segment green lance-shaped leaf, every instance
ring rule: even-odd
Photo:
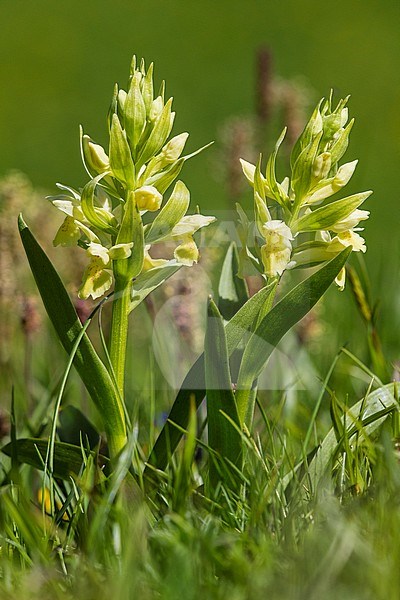
[[[321,269],[299,284],[272,308],[260,322],[246,345],[240,368],[237,387],[236,398],[241,423],[251,424],[252,418],[252,408],[249,404],[249,399],[253,383],[260,374],[273,350],[287,331],[306,315],[327,290],[344,265],[352,249],[347,248],[332,260],[325,265]]]
[[[171,130],[171,112],[172,98],[166,103],[151,132],[149,137],[137,158],[137,167],[138,169],[158,152],[164,144]]]
[[[182,267],[182,265],[172,261],[163,266],[157,267],[142,273],[134,280],[132,287],[130,311],[134,310],[150,293],[162,284]]]
[[[160,469],[165,469],[168,463],[170,455],[174,452],[182,436],[182,431],[188,427],[190,400],[193,396],[197,407],[200,405],[205,395],[204,354],[202,354],[193,365],[186,376],[179,391],[169,414],[168,420],[160,433],[152,450],[148,461],[151,465],[156,466]],[[248,300],[226,325],[226,336],[229,356],[232,354],[243,338],[252,328],[264,303],[269,301],[271,285],[262,289]],[[151,467],[147,467],[145,472],[149,477],[151,473]]]
[[[241,442],[240,425],[231,379],[226,334],[222,317],[211,298],[208,305],[208,316],[205,340],[205,374],[207,407],[208,443],[210,447],[220,458],[228,460],[238,467],[241,455]],[[210,457],[210,482],[213,489],[217,485],[219,477],[214,460]]]
[[[139,210],[135,201],[135,195],[133,191],[130,191],[126,202],[123,219],[116,242],[117,244],[132,243],[131,255],[127,258],[114,261],[114,273],[117,279],[128,281],[136,277],[142,270],[144,258],[144,236],[143,225]]]
[[[71,476],[78,476],[80,473],[84,464],[84,459],[81,447],[62,442],[55,442],[54,453],[54,462],[53,473],[54,477],[66,480],[70,480]],[[20,438],[14,444],[14,450],[11,442],[0,450],[6,455],[11,456],[16,449],[17,459],[20,463],[28,464],[42,471],[45,465],[48,448],[48,440],[44,439],[28,438]],[[109,459],[103,456],[99,456],[100,466],[104,467],[109,464]]]
[[[146,106],[140,88],[140,73],[133,75],[124,106],[124,125],[129,146],[132,153],[134,155],[146,122]]]
[[[115,218],[111,213],[104,209],[94,205],[94,198],[95,190],[100,181],[108,174],[106,173],[102,173],[93,179],[84,186],[81,197],[81,204],[82,210],[86,218],[93,226],[102,231],[109,234],[114,235],[117,233],[117,222]]]
[[[82,325],[58,274],[42,249],[35,239],[21,215],[18,224],[23,245],[28,258],[31,269],[48,315],[55,329],[59,339],[68,354],[72,351],[77,337],[82,329]],[[126,438],[124,410],[117,390],[107,370],[94,349],[87,335],[84,335],[75,355],[74,364],[101,416],[108,439],[113,441],[114,448],[110,449],[114,455],[124,445]]]
[[[328,230],[339,221],[346,218],[364,202],[372,193],[372,191],[366,191],[368,192],[358,193],[340,200],[330,203],[307,214],[294,223],[292,229],[293,232],[302,232],[320,230]]]
[[[248,299],[248,290],[245,280],[237,275],[239,267],[239,258],[237,248],[234,241],[229,246],[225,257],[221,272],[218,288],[218,307],[222,314],[224,319],[228,320],[232,318]]]
[[[285,192],[282,187],[278,182],[276,178],[276,160],[279,149],[283,141],[286,134],[287,129],[285,128],[282,132],[279,138],[276,143],[274,150],[270,156],[268,162],[267,161],[266,176],[267,184],[271,194],[272,198],[276,200],[280,205],[284,206],[288,200],[287,194]]]
[[[189,207],[190,201],[190,193],[188,189],[182,181],[178,181],[175,186],[170,198],[158,214],[152,223],[150,228],[146,234],[145,238],[146,242],[150,244],[163,239],[170,234],[174,226],[178,224],[180,220],[184,217]]]
[[[122,128],[118,117],[115,113],[112,118],[112,125],[110,135],[109,157],[111,170],[115,178],[130,189],[134,189],[135,185],[135,169],[125,131]]]

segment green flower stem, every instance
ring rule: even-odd
[[[120,392],[121,397],[124,398],[124,388],[125,370],[126,354],[128,331],[128,321],[130,309],[130,303],[132,282],[129,280],[116,278],[112,314],[110,348],[110,357],[115,376],[116,382]]]

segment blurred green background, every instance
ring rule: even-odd
[[[173,95],[177,117],[175,131],[190,131],[188,150],[192,150],[218,137],[219,126],[230,116],[252,114],[255,102],[255,57],[257,49],[264,44],[272,52],[275,74],[285,78],[302,76],[312,91],[312,103],[334,88],[337,97],[351,94],[350,113],[357,118],[346,160],[361,159],[348,193],[373,188],[374,194],[363,207],[373,211],[365,232],[368,245],[367,264],[384,305],[397,306],[392,290],[398,285],[399,265],[398,256],[399,195],[397,184],[399,159],[400,111],[400,3],[396,0],[339,0],[329,4],[316,0],[257,1],[253,0],[114,0],[71,0],[67,2],[2,0],[0,4],[2,31],[0,38],[1,71],[0,118],[0,176],[13,167],[26,173],[35,185],[54,193],[56,181],[79,187],[87,181],[80,161],[78,126],[81,122],[89,134],[101,144],[106,142],[106,115],[115,81],[125,87],[132,53],[156,63],[156,80],[167,79],[167,93]],[[221,153],[217,144],[189,163],[182,176],[191,189],[193,201],[207,213],[228,207],[227,193],[212,174]],[[389,337],[397,338],[393,324],[393,312],[386,310],[386,327]],[[251,206],[250,190],[247,195],[247,207]],[[349,313],[350,327],[355,313]]]
[[[374,211],[368,229],[370,253],[376,255],[382,241],[395,236],[399,213],[397,185],[400,127],[400,35],[400,3],[396,0],[339,0],[329,5],[319,0],[258,1],[254,0],[140,0],[71,0],[67,2],[2,0],[0,7],[2,34],[0,38],[1,76],[0,114],[1,174],[11,167],[23,170],[35,184],[53,190],[56,180],[78,186],[85,182],[85,175],[80,164],[78,141],[78,123],[98,141],[105,142],[105,117],[115,80],[125,86],[132,53],[156,62],[156,79],[167,79],[167,91],[174,96],[178,130],[187,130],[191,133],[190,150],[216,138],[218,127],[227,116],[248,114],[254,107],[254,73],[255,53],[261,44],[267,45],[273,53],[275,72],[284,77],[302,75],[309,81],[317,99],[333,87],[337,95],[352,94],[350,110],[357,120],[347,158],[360,157],[360,166],[351,188],[373,189],[375,193],[366,206]],[[193,191],[193,200],[208,210],[225,205],[218,182],[209,175],[210,161],[218,159],[215,147],[187,166],[184,176]]]

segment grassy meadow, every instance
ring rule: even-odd
[[[2,0],[1,16],[0,192],[0,597],[6,599],[222,599],[399,599],[400,464],[399,459],[400,303],[397,178],[400,89],[398,82],[400,7],[393,1],[338,2],[330,8],[313,0],[299,2],[136,0],[71,2],[57,7],[47,0],[30,3]],[[288,129],[275,163],[275,143],[286,125]],[[167,92],[157,92],[164,78]],[[212,140],[214,144],[191,157]],[[150,63],[154,61],[154,89]]]

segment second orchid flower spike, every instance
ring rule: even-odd
[[[359,209],[372,192],[366,191],[339,199],[330,199],[348,184],[357,166],[357,160],[340,165],[340,161],[348,146],[349,136],[355,120],[348,121],[347,97],[332,108],[332,94],[328,100],[319,102],[294,147],[291,156],[291,174],[279,183],[276,173],[276,159],[285,131],[281,135],[268,162],[265,174],[261,172],[261,158],[257,165],[241,160],[244,174],[253,188],[255,217],[258,233],[254,247],[247,249],[247,254],[241,253],[242,258],[249,261],[267,278],[280,277],[286,269],[313,266],[327,261],[350,245],[353,251],[366,252],[365,240],[361,237],[359,224],[369,218],[369,211]],[[344,271],[337,282],[340,289],[344,288]],[[246,271],[242,265],[241,272]]]

